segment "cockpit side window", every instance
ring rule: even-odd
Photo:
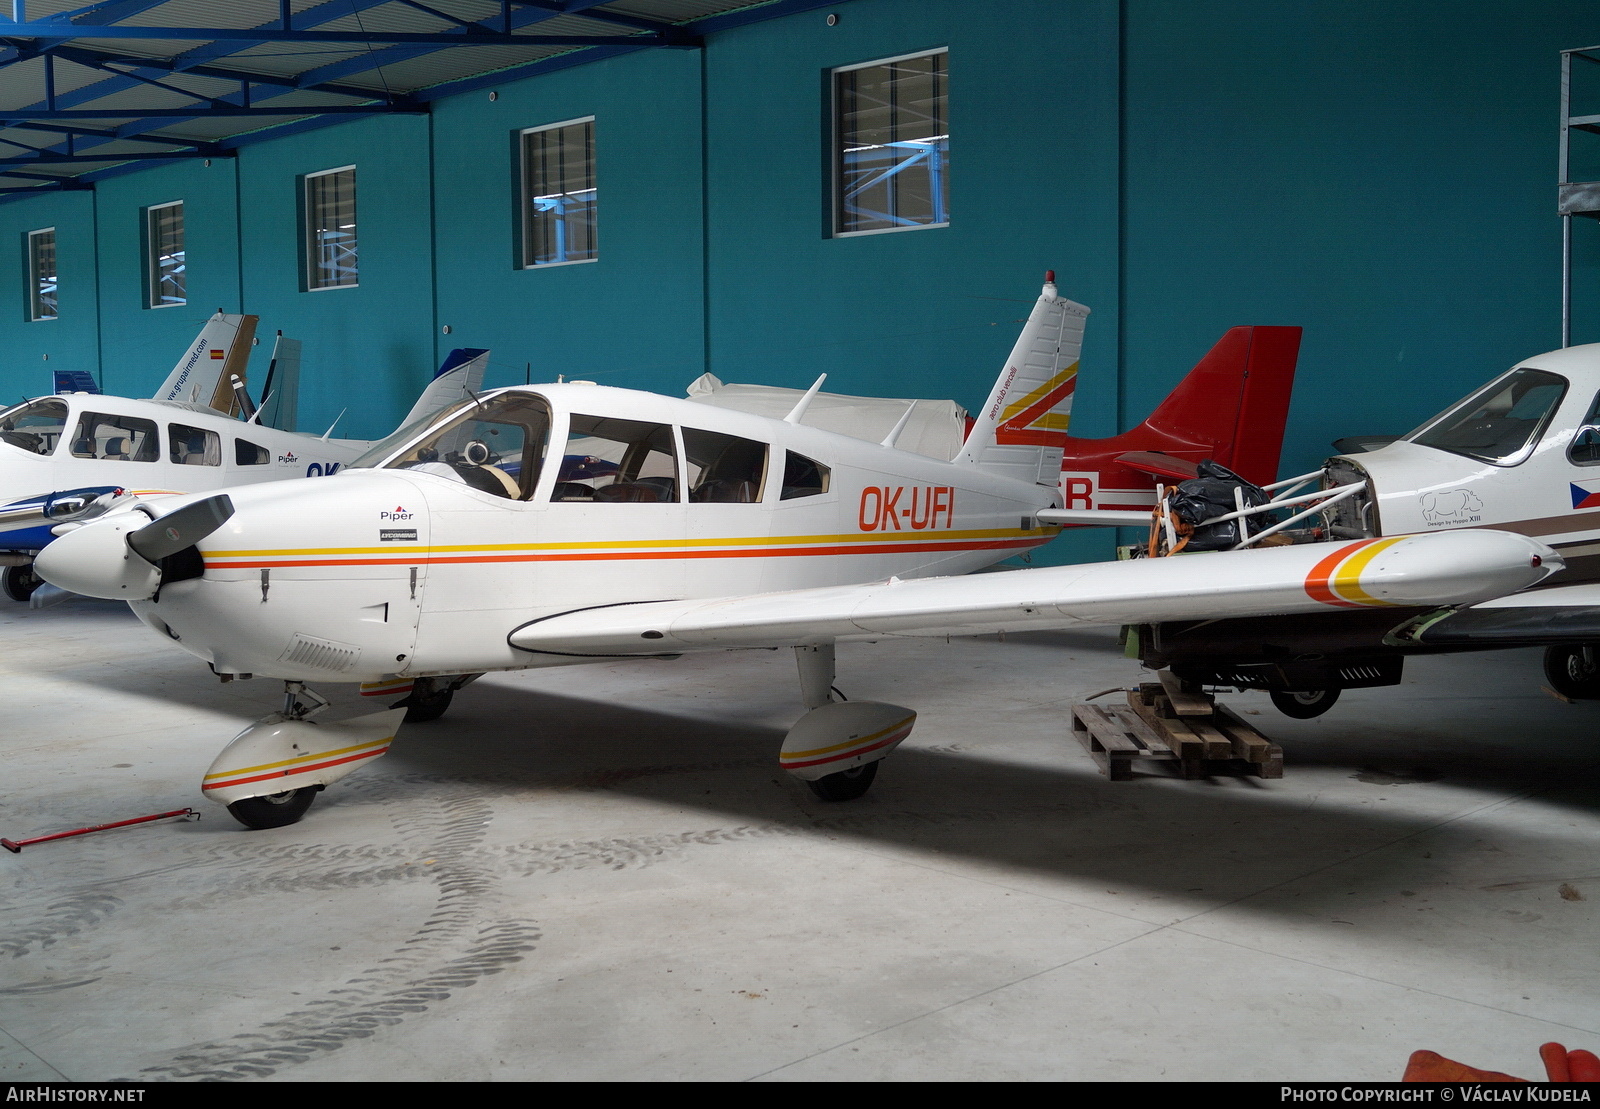
[[[221,466],[221,438],[216,432],[180,424],[168,424],[170,460],[175,464],[188,465]]]
[[[516,393],[499,395],[483,402],[470,404],[455,420],[387,463],[385,468],[409,469],[457,480],[483,492],[512,499],[528,500],[537,484],[549,437],[550,421],[549,409],[542,398]]]
[[[1571,443],[1568,450],[1568,459],[1576,465],[1600,465],[1600,395],[1597,395]]]
[[[0,415],[0,441],[40,455],[50,455],[63,437],[68,416],[67,404],[57,400],[43,399],[16,407]]]
[[[762,499],[768,456],[768,444],[739,437],[684,427],[682,431],[689,493],[688,500],[692,503],[755,503]]]
[[[678,498],[676,455],[671,425],[587,415],[571,415],[569,436],[551,498],[555,502],[575,501],[637,503],[677,502]]]
[[[88,412],[80,418],[71,446],[71,454],[78,458],[154,462],[159,459],[159,441],[156,424],[152,421],[135,417]]]
[[[828,466],[790,451],[786,453],[784,481],[780,500],[797,499],[826,493],[829,488],[831,472]]]
[[[1499,465],[1514,465],[1521,461],[1553,415],[1567,390],[1568,380],[1556,374],[1524,367],[1511,371],[1406,438],[1413,442]]]

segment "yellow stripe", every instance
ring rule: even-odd
[[[1359,551],[1348,559],[1338,568],[1330,582],[1333,591],[1348,600],[1370,605],[1387,605],[1391,603],[1371,596],[1359,586],[1360,574],[1375,557],[1389,547],[1401,541],[1402,536],[1376,542]]]
[[[780,755],[780,761],[807,758],[833,752],[868,743],[880,738],[913,721],[915,717],[914,713],[897,723],[870,735],[828,747],[806,751],[783,751]]]
[[[989,529],[958,531],[933,530],[831,535],[606,541],[578,543],[529,543],[419,546],[398,548],[394,545],[341,548],[241,550],[202,550],[203,557],[210,558],[277,557],[288,556],[390,554],[400,558],[417,553],[476,553],[487,552],[665,548],[670,549],[751,546],[776,546],[855,542],[925,542],[931,539],[974,539],[1031,537],[1055,531],[1041,527],[1032,529]]]
[[[1003,412],[1002,421],[1009,419],[1040,400],[1047,394],[1078,372],[1079,363],[1075,362],[1019,400],[1008,405]]]
[[[219,778],[229,778],[242,774],[252,773],[280,768],[303,762],[342,755],[390,743],[395,737],[391,736],[382,740],[360,744],[345,748],[301,756],[283,761],[255,766],[231,769],[206,776],[202,781],[209,781]]]

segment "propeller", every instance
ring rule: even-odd
[[[217,494],[185,506],[152,521],[141,511],[112,513],[64,532],[40,552],[35,563],[36,572],[54,586],[86,596],[125,600],[143,600],[156,596],[163,584],[201,576],[205,570],[195,545],[214,532],[234,514],[234,504],[226,494]]]
[[[162,517],[127,535],[127,545],[142,558],[153,564],[199,542],[214,532],[234,514],[233,504],[227,494],[219,494],[190,504]]]

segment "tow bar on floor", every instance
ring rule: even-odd
[[[176,810],[131,819],[21,840],[0,839],[0,846],[13,853],[20,853],[23,847],[49,841],[79,836],[99,831],[145,823],[168,818],[180,817],[198,820],[201,815],[191,808]]]
[[[1102,707],[1086,703],[1073,704],[1072,731],[1110,781],[1131,780],[1135,758],[1177,762],[1182,777],[1190,779],[1207,777],[1222,763],[1235,762],[1260,778],[1283,777],[1283,750],[1210,695],[1188,689],[1168,671],[1160,671],[1161,684],[1145,683],[1127,692],[1128,706]]]

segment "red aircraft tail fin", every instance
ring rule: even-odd
[[[1069,438],[1064,452],[1062,491],[1066,508],[1132,509],[1152,506],[1157,479],[1174,482],[1192,474],[1195,463],[1211,458],[1258,485],[1275,481],[1302,332],[1299,326],[1240,326],[1228,330],[1143,423],[1121,435],[1096,440]]]
[[[1258,485],[1275,481],[1301,337],[1300,327],[1242,326],[1228,330],[1143,424],[1127,433],[1129,449],[1168,452],[1200,461],[1191,451],[1198,446],[1209,457]]]

